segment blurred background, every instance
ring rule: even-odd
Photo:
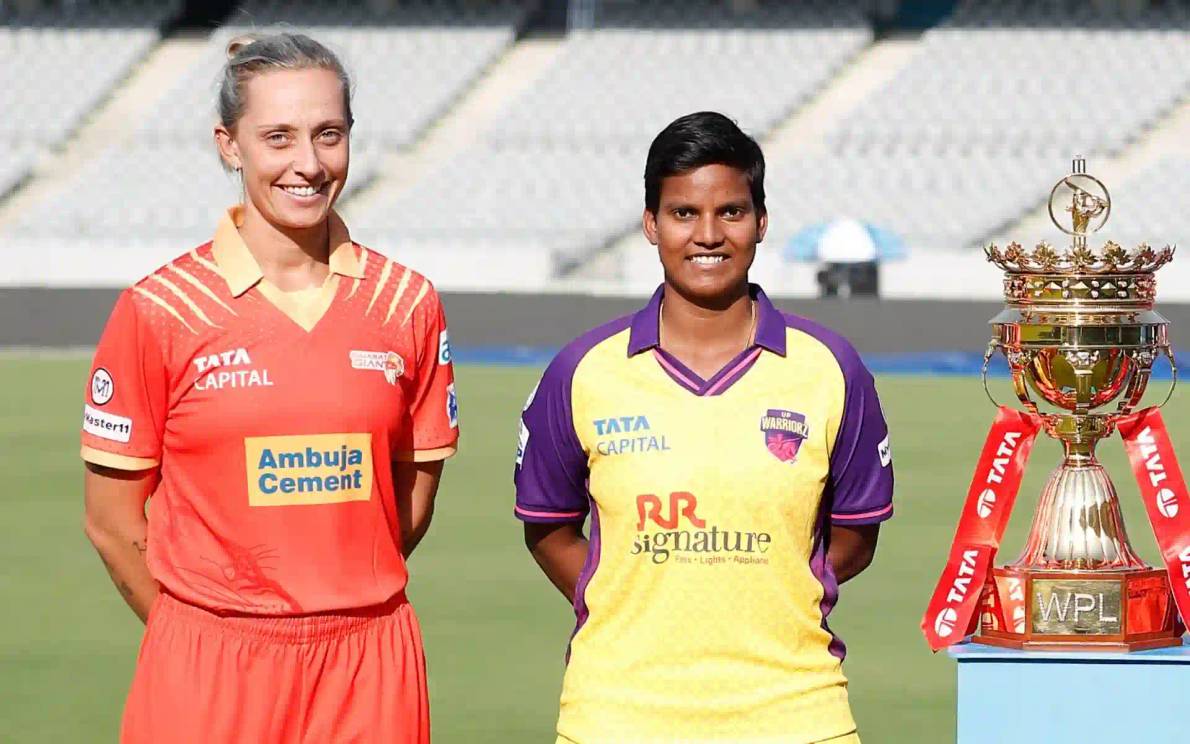
[[[929,655],[915,626],[941,566],[991,410],[975,377],[1002,285],[980,248],[989,242],[1066,243],[1045,214],[1049,190],[1079,155],[1112,192],[1111,220],[1090,244],[1182,243],[1190,233],[1190,6],[1186,0],[340,0],[0,0],[0,467],[7,476],[0,500],[6,534],[0,552],[0,742],[113,741],[140,633],[83,537],[76,420],[89,354],[119,289],[209,238],[222,211],[239,198],[239,184],[220,168],[212,139],[215,87],[227,40],[245,31],[301,30],[330,46],[345,62],[355,85],[352,175],[339,206],[356,240],[428,275],[444,296],[458,361],[465,446],[447,472],[434,529],[413,562],[412,596],[427,630],[436,742],[549,742],[571,616],[520,546],[509,479],[519,406],[554,349],[585,329],[635,308],[662,278],[655,253],[639,234],[645,153],[653,136],[677,115],[712,108],[735,118],[765,148],[770,229],[752,273],[782,307],[816,318],[851,337],[879,378],[897,457],[899,516],[885,527],[875,568],[847,587],[832,622],[852,648],[846,666],[865,743],[953,741],[953,666]],[[1159,298],[1177,344],[1190,317],[1190,259],[1183,256],[1159,273]],[[1116,442],[1101,447],[1123,496],[1134,541],[1152,562],[1157,557]],[[1058,447],[1039,444],[1005,553],[1014,553],[1036,491]],[[1175,444],[1190,445],[1190,416],[1168,415]]]

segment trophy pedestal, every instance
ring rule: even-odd
[[[1190,698],[1190,646],[1157,649],[1130,654],[1086,652],[1026,652],[975,644],[959,644],[947,650],[957,662],[957,744],[1003,744],[1007,742],[1176,742],[1186,740],[1186,703]]]
[[[980,616],[980,634],[972,638],[976,643],[1025,650],[1134,651],[1181,645],[1182,626],[1178,618],[1165,569],[1133,568],[1106,571],[1048,570],[1010,566],[994,568],[992,578],[985,587]]]

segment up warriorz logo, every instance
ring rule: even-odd
[[[630,551],[632,555],[650,554],[653,564],[664,564],[676,553],[678,563],[724,564],[730,561],[739,564],[767,564],[769,559],[758,555],[767,553],[772,541],[771,533],[722,530],[716,524],[707,528],[707,522],[697,514],[698,502],[694,494],[682,490],[668,494],[668,513],[661,498],[654,494],[637,495],[636,503],[638,516],[637,533]],[[645,532],[651,522],[662,530]],[[692,529],[680,529],[684,520]]]
[[[397,380],[404,375],[406,368],[404,358],[395,352],[351,350],[349,356],[353,369],[382,371],[387,382],[391,385],[395,385]]]
[[[340,503],[352,501],[366,501],[371,498],[373,481],[371,438],[370,433],[339,433],[333,434],[256,437],[244,438],[249,506],[284,506]]]
[[[769,409],[760,422],[760,429],[764,435],[767,449],[778,460],[791,464],[795,463],[802,443],[809,435],[809,427],[803,414],[781,409]]]

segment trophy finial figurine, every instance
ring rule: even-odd
[[[1063,232],[1073,237],[1072,243],[1076,247],[1085,246],[1086,236],[1089,232],[1096,232],[1106,224],[1111,208],[1111,199],[1107,189],[1103,182],[1086,172],[1085,159],[1079,157],[1074,159],[1071,173],[1060,180],[1051,191],[1049,205],[1050,220]],[[1055,209],[1055,204],[1065,200],[1066,194],[1060,193],[1064,186],[1069,192],[1069,205],[1061,210],[1070,214],[1068,226],[1059,219]]]

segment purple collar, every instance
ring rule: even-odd
[[[755,345],[766,349],[781,356],[786,355],[786,324],[784,318],[757,284],[749,284],[749,293],[755,301],[758,315],[755,339]],[[660,285],[646,305],[632,317],[630,337],[628,344],[628,356],[634,356],[647,350],[659,347],[659,313],[665,285]]]

